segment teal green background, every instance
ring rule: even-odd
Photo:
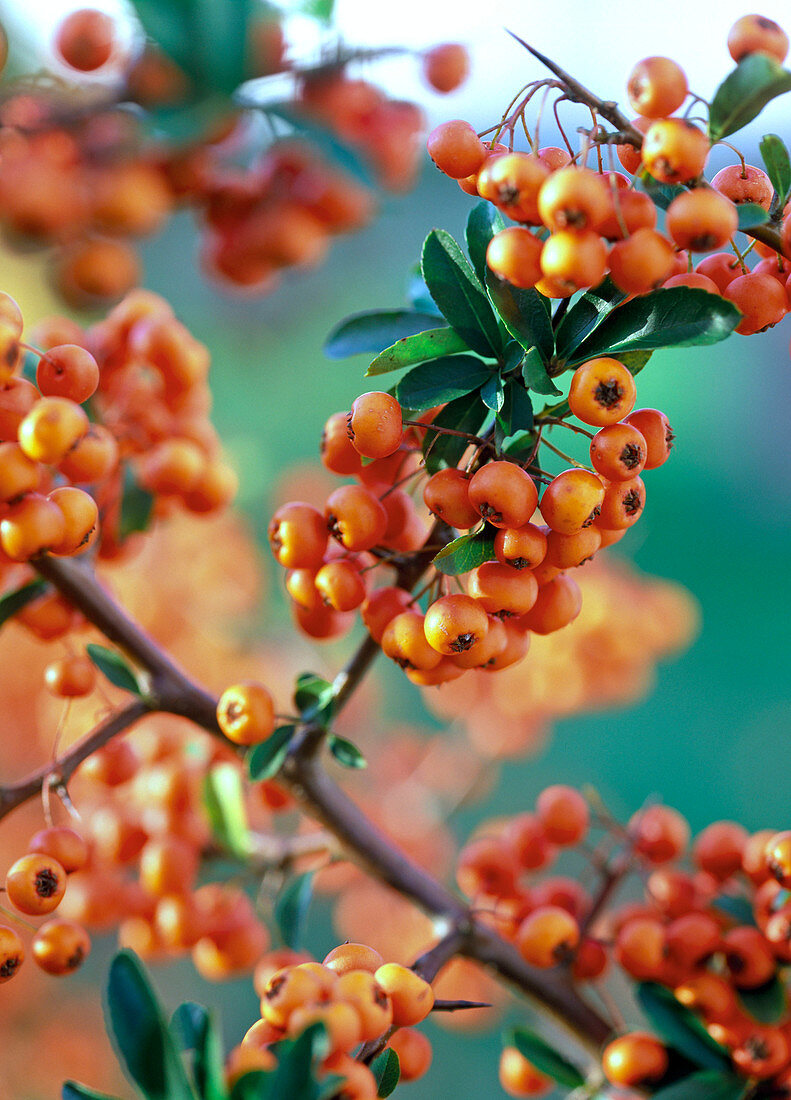
[[[456,819],[459,837],[466,835],[481,815],[512,813],[528,807],[547,783],[593,784],[616,814],[629,815],[648,797],[659,797],[683,811],[696,831],[715,818],[735,818],[750,828],[789,826],[791,691],[788,640],[788,609],[791,592],[791,475],[788,329],[784,325],[750,339],[736,335],[717,347],[657,353],[639,380],[639,404],[666,409],[677,437],[672,460],[648,477],[648,501],[643,520],[611,553],[627,556],[644,571],[683,582],[700,602],[703,629],[688,653],[659,669],[656,689],[643,703],[622,711],[560,721],[543,756],[505,765],[494,799]],[[147,285],[167,295],[180,318],[213,351],[214,423],[242,468],[242,504],[260,535],[266,530],[269,490],[285,464],[316,456],[321,428],[329,412],[348,406],[361,387],[364,357],[338,363],[324,359],[320,347],[331,326],[348,312],[401,305],[407,273],[429,228],[440,225],[460,237],[472,202],[452,183],[428,168],[418,190],[406,198],[385,200],[378,221],[364,233],[335,241],[328,262],[316,272],[287,275],[280,289],[260,302],[221,295],[196,272],[197,241],[186,215],[145,249]],[[501,1094],[496,1081],[497,1035],[473,1041],[428,1026],[436,1040],[434,1072],[406,1092],[417,1100],[449,1095],[475,1097]],[[247,982],[220,989],[206,985],[196,995],[221,1006],[229,1044],[256,1014]],[[178,966],[159,972],[156,980],[169,1002],[197,993],[190,967]],[[417,693],[398,677],[386,672],[390,713],[421,712]],[[321,955],[333,942],[325,913],[316,909],[309,944]],[[337,666],[319,649],[315,667],[331,675]],[[281,600],[279,613],[268,618],[270,632],[287,623]],[[270,589],[277,594],[281,580],[272,567]]]

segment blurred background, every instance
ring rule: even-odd
[[[593,786],[616,815],[630,815],[649,797],[659,797],[685,814],[695,832],[714,819],[735,819],[751,830],[791,824],[791,665],[788,634],[791,599],[791,377],[788,322],[764,334],[705,348],[657,353],[638,382],[638,404],[666,410],[677,437],[671,461],[650,475],[645,517],[608,555],[626,559],[641,571],[685,585],[700,608],[700,630],[688,653],[660,667],[647,697],[628,708],[558,719],[538,754],[505,762],[490,800],[455,813],[452,829],[463,840],[482,816],[507,815],[530,806],[540,789],[553,782]],[[180,320],[212,351],[213,420],[241,477],[240,504],[259,540],[290,465],[316,462],[321,428],[329,413],[346,408],[362,387],[365,357],[330,362],[322,356],[322,343],[335,322],[351,312],[402,305],[408,272],[430,227],[441,226],[459,239],[473,201],[426,163],[412,193],[381,198],[379,215],[369,229],[338,239],[320,269],[291,275],[261,300],[221,291],[201,274],[193,218],[181,213],[141,248],[145,286],[167,297]],[[623,99],[625,75],[639,58],[655,54],[673,57],[686,69],[693,91],[707,98],[731,66],[725,44],[728,28],[744,12],[741,4],[723,0],[716,10],[674,0],[658,5],[611,4],[605,9],[571,0],[540,6],[502,0],[488,4],[402,1],[396,6],[337,0],[335,24],[348,43],[423,46],[448,39],[464,42],[472,52],[472,74],[463,89],[447,98],[432,94],[421,84],[414,61],[404,58],[364,67],[361,72],[396,96],[421,101],[432,125],[447,117],[464,117],[480,129],[493,124],[521,85],[544,74],[504,30],[512,28],[605,98]],[[425,1081],[406,1087],[413,1098],[499,1095],[496,1077],[497,1034],[466,1043],[430,1024],[436,1067]],[[255,999],[247,981],[216,987],[201,981],[186,963],[155,971],[155,982],[169,1005],[185,996],[219,1006],[226,1034],[232,1042],[255,1016]],[[28,321],[63,309],[46,282],[42,256],[0,251],[1,286],[18,300]],[[70,5],[64,0],[36,0],[34,26],[29,3],[0,0],[0,22],[25,26],[32,49],[45,49],[53,21]],[[380,704],[384,717],[436,725],[414,690],[390,669],[382,669]],[[280,576],[265,553],[267,600],[257,619],[263,645],[275,647],[290,628]],[[791,111],[785,96],[736,139],[748,162],[757,163],[759,138],[768,131],[791,137]],[[353,644],[349,640],[314,650],[311,667],[331,677]],[[334,944],[323,902],[318,902],[308,944],[320,956]],[[74,982],[102,984],[112,944],[106,942]],[[723,147],[712,154],[712,172],[736,158]],[[550,116],[542,124],[542,145],[558,142]],[[788,12],[775,3],[761,13],[782,22]],[[33,1092],[11,1100],[44,1100]]]

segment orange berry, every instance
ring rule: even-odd
[[[497,561],[490,561],[482,564],[470,572],[467,586],[469,594],[491,615],[496,615],[504,618],[523,614],[531,609],[535,603],[538,592],[538,582],[529,570],[516,570],[510,565],[505,565]]]
[[[741,17],[731,28],[728,35],[728,49],[733,59],[737,62],[749,54],[756,52],[766,54],[781,63],[785,59],[789,46],[789,37],[776,22],[763,16],[753,14]]]
[[[477,524],[480,520],[480,516],[475,506],[470,502],[469,493],[470,475],[454,467],[439,470],[427,480],[423,493],[424,503],[431,513],[451,526],[461,529],[467,529]]]
[[[187,494],[195,489],[204,473],[207,463],[206,454],[198,444],[189,439],[174,437],[163,440],[156,444],[141,457],[138,467],[140,484],[151,493],[166,495]]]
[[[746,926],[740,926],[727,931],[723,938],[723,949],[727,966],[734,986],[738,989],[752,989],[763,985],[774,976],[776,969],[776,961],[770,944],[759,929]]]
[[[441,654],[431,645],[426,637],[424,615],[418,611],[404,611],[392,618],[385,628],[382,638],[382,652],[403,669],[412,670],[428,671],[437,667],[442,659]]]
[[[501,1053],[498,1070],[499,1081],[503,1089],[509,1096],[520,1097],[542,1096],[551,1091],[553,1087],[553,1081],[535,1068],[515,1047],[506,1046]]]
[[[525,470],[511,462],[503,461],[492,461],[481,467],[472,477],[469,484],[469,500],[483,519],[498,528],[519,528],[529,521],[537,505],[538,494],[534,483]]]
[[[791,883],[791,832],[785,831],[770,836],[763,848],[764,858],[764,864],[769,873],[786,889]]]
[[[398,1057],[400,1070],[400,1081],[407,1082],[417,1080],[425,1075],[430,1067],[432,1059],[432,1049],[430,1041],[423,1033],[412,1028],[400,1028],[389,1040],[389,1047],[394,1050]]]
[[[674,440],[674,436],[667,416],[658,409],[636,409],[624,418],[624,423],[637,429],[644,439],[647,449],[647,456],[644,468],[650,470],[662,465],[668,459]]]
[[[568,403],[573,414],[584,423],[599,427],[617,423],[633,410],[636,397],[636,389],[634,379],[628,369],[616,359],[604,356],[589,360],[574,371],[568,397]]]
[[[68,874],[81,869],[87,864],[89,856],[89,848],[83,837],[68,827],[49,827],[36,832],[28,843],[28,851],[53,857],[57,860]]]
[[[355,449],[362,455],[369,458],[383,458],[393,453],[399,448],[403,434],[401,406],[395,398],[384,392],[373,391],[362,395],[355,399],[347,419],[347,434]]]
[[[456,653],[469,651],[482,642],[488,630],[488,617],[486,611],[478,601],[467,595],[460,594],[441,597],[433,602],[426,612],[424,623],[425,637],[431,647],[441,654],[451,656]]]
[[[691,181],[702,174],[710,148],[707,136],[692,123],[684,119],[666,118],[652,124],[646,132],[642,147],[642,160],[645,167],[654,178],[664,183],[683,183]]]
[[[305,568],[319,568],[322,564],[328,541],[327,525],[322,514],[310,504],[299,502],[289,502],[277,510],[269,524],[268,535],[273,554],[281,565],[288,569]]]
[[[56,503],[36,493],[30,493],[21,498],[17,503],[9,505],[0,525],[0,543],[4,552],[14,561],[27,561],[59,545],[65,536],[66,521],[63,513]]]
[[[412,600],[412,595],[407,590],[395,587],[385,587],[375,591],[366,598],[361,606],[361,617],[372,638],[381,645],[385,629],[396,616],[408,610]]]
[[[518,287],[527,288],[534,286],[542,277],[541,257],[544,246],[543,242],[528,229],[520,226],[512,226],[498,232],[490,241],[486,253],[486,262],[491,271],[497,276]]]
[[[719,949],[721,938],[720,928],[716,920],[704,913],[692,912],[679,916],[666,927],[666,947],[671,958],[685,968],[692,970],[702,964],[715,952]]]
[[[477,176],[477,191],[480,196],[495,204],[505,215],[514,220],[540,226],[541,220],[538,207],[538,192],[550,174],[546,165],[536,156],[519,152],[505,152],[501,154],[489,156]],[[524,252],[525,260],[530,254],[535,258],[535,246],[530,246],[523,236],[510,235],[515,247],[527,250],[532,247],[533,253]],[[498,270],[486,254],[490,267],[504,277],[508,277]]]
[[[663,1044],[652,1035],[642,1032],[631,1032],[613,1041],[606,1047],[602,1056],[602,1067],[609,1082],[619,1087],[628,1088],[656,1082],[662,1078],[668,1067],[668,1054]]]
[[[31,943],[31,953],[36,964],[43,970],[52,975],[63,975],[70,974],[77,970],[90,952],[91,944],[90,938],[84,928],[75,922],[54,918],[41,926],[37,931]]]
[[[83,656],[70,656],[50,662],[46,667],[44,673],[45,684],[51,693],[57,697],[66,698],[82,697],[93,691],[96,683],[96,668],[88,658]],[[57,857],[56,851],[51,853]]]
[[[784,287],[770,275],[758,273],[749,273],[738,277],[730,282],[723,293],[723,297],[734,303],[743,315],[735,331],[744,335],[751,335],[775,325],[785,316],[789,308],[789,301]]]
[[[749,837],[748,831],[735,822],[717,821],[706,827],[696,838],[692,847],[692,858],[697,867],[711,875],[719,881],[723,882],[741,869],[743,852]]]
[[[470,70],[470,56],[465,47],[456,42],[444,42],[423,53],[423,75],[434,90],[443,94],[454,91],[465,81]]]
[[[636,523],[642,513],[645,503],[645,487],[641,478],[637,477],[626,481],[617,481],[607,485],[596,522],[606,529],[612,530],[625,529]]]
[[[39,361],[36,372],[36,382],[42,395],[63,397],[80,404],[92,396],[99,384],[99,368],[94,356],[83,347],[73,344],[64,344],[49,349]]]
[[[673,247],[667,239],[652,228],[636,228],[626,239],[614,244],[609,254],[608,262],[611,278],[620,289],[630,294],[644,294],[659,287],[671,272],[674,256]]]
[[[276,1027],[287,1028],[292,1011],[304,1005],[316,1004],[322,1000],[322,991],[320,983],[314,975],[295,966],[287,966],[271,976],[264,990],[261,1001],[261,1013],[263,1018]]]
[[[87,550],[95,540],[98,533],[99,512],[97,503],[90,494],[79,488],[68,486],[63,486],[52,491],[47,499],[57,505],[63,515],[65,524],[63,536],[59,542],[51,547],[51,553],[57,556],[75,556]]]
[[[315,588],[324,604],[338,611],[350,611],[360,606],[366,596],[366,588],[357,566],[349,560],[337,560],[325,564],[317,571],[314,581]]]
[[[66,872],[60,863],[51,856],[34,853],[19,858],[9,870],[6,877],[6,892],[9,902],[21,912],[31,915],[42,915],[50,912],[58,906],[66,889]]]
[[[770,1027],[754,1024],[731,1053],[734,1064],[742,1074],[754,1079],[763,1080],[772,1077],[788,1065],[791,1052],[786,1034],[779,1027]]]
[[[326,529],[348,550],[356,552],[370,549],[382,540],[386,529],[388,520],[387,513],[376,495],[364,486],[356,485],[347,485],[339,488],[330,494],[326,501],[325,512]]]
[[[641,115],[650,118],[663,118],[672,114],[683,104],[688,92],[687,80],[683,71],[677,63],[665,57],[649,57],[636,64],[631,71],[627,80],[627,92],[631,108]]]
[[[566,846],[578,844],[587,833],[589,822],[589,810],[587,802],[579,792],[568,786],[557,785],[545,788],[539,795],[536,804],[536,814],[548,840],[559,846]]]
[[[408,968],[396,963],[385,963],[376,970],[374,976],[378,985],[389,996],[393,1011],[393,1024],[397,1027],[411,1026],[420,1022],[430,1013],[434,1002],[434,995],[431,984]]]
[[[192,888],[198,871],[199,855],[194,845],[174,834],[162,837],[149,839],[140,852],[139,879],[146,892],[155,897],[184,893]]]
[[[501,528],[496,532],[494,546],[497,560],[518,570],[536,568],[545,558],[547,541],[546,534],[537,526],[530,522],[519,528]]]
[[[544,635],[555,632],[572,622],[579,614],[582,604],[582,594],[579,587],[573,579],[565,574],[561,574],[540,585],[536,602],[531,610],[521,620],[524,627],[534,633]]]
[[[7,503],[37,489],[41,478],[41,469],[39,464],[28,457],[18,443],[4,442],[0,444],[0,502]]]
[[[642,163],[642,151],[641,147],[636,148],[631,144],[616,145],[616,150],[619,160],[626,171],[632,173],[637,173]],[[652,124],[652,119],[639,116],[631,120],[631,124],[640,134],[645,134]]]
[[[666,219],[667,230],[677,247],[698,252],[715,250],[723,247],[738,230],[738,214],[735,204],[719,192],[708,188],[696,188],[680,194],[673,200],[667,210]]]
[[[610,425],[601,429],[591,440],[590,449],[591,462],[595,470],[603,477],[612,481],[628,480],[640,474],[647,460],[647,444],[642,434],[633,424],[625,422]]]
[[[23,962],[25,957],[24,947],[22,941],[14,929],[0,924],[0,984],[10,980],[16,973]]]
[[[350,970],[340,975],[334,990],[334,999],[349,1004],[356,1009],[360,1017],[362,1026],[361,1036],[364,1042],[372,1041],[383,1035],[392,1024],[393,1011],[390,999],[368,970]]]
[[[58,469],[73,483],[88,483],[102,481],[114,471],[118,463],[119,447],[114,435],[103,424],[91,424],[86,434],[79,439],[58,463]]]
[[[711,186],[735,204],[746,203],[755,203],[768,210],[773,199],[773,188],[768,176],[763,170],[754,166],[742,163],[721,169],[712,179]]]
[[[381,954],[373,948],[366,945],[348,942],[331,950],[323,960],[323,965],[339,976],[353,970],[363,970],[373,974],[385,963]]]
[[[243,745],[255,744],[267,739],[275,728],[274,704],[271,693],[262,685],[249,680],[227,688],[221,696],[217,706],[217,719],[223,734],[236,744]]]
[[[579,943],[580,933],[579,925],[576,919],[564,909],[557,906],[548,905],[537,908],[522,921],[516,935],[516,946],[523,958],[530,964],[540,968],[552,968],[568,958]]]
[[[361,455],[353,446],[348,434],[347,427],[349,413],[339,412],[331,415],[325,423],[321,438],[320,447],[321,460],[325,467],[334,473],[344,476],[359,474],[362,467]]]
[[[86,8],[72,12],[60,22],[56,33],[54,45],[59,56],[66,65],[81,72],[92,72],[102,67],[109,59],[112,53],[115,39],[115,23],[106,13],[95,9]]]
[[[623,969],[634,978],[641,981],[658,979],[662,972],[665,964],[665,928],[659,920],[651,918],[636,917],[625,922],[618,932],[614,952],[614,958]]]
[[[487,151],[474,129],[468,122],[459,119],[443,122],[432,131],[427,140],[427,148],[430,157],[443,173],[453,179],[459,179],[469,176],[478,171],[486,158]]]
[[[689,841],[690,830],[687,821],[675,810],[665,805],[652,805],[634,815],[629,821],[629,832],[636,852],[651,863],[659,864],[675,860],[685,851]]]
[[[606,490],[598,475],[587,470],[575,468],[561,472],[546,486],[541,501],[541,513],[546,523],[552,530],[564,535],[571,535],[584,528],[589,527],[600,511]]]
[[[543,277],[556,288],[555,296],[569,296],[581,288],[599,285],[607,270],[607,248],[599,234],[592,230],[569,231],[559,230],[552,233],[545,243],[541,253],[540,262]]]
[[[541,187],[538,197],[538,210],[542,221],[553,233],[565,230],[579,231],[596,228],[609,214],[611,204],[608,186],[602,176],[588,169],[570,166],[558,170],[549,175]]]
[[[89,428],[89,420],[82,407],[66,397],[42,397],[33,407],[20,424],[18,430],[19,443],[26,455],[33,460],[55,465],[60,462],[75,443],[86,434]]]

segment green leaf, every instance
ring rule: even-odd
[[[247,753],[245,758],[248,775],[252,781],[259,781],[271,778],[278,772],[284,761],[288,752],[288,748],[296,729],[294,725],[285,725],[279,727],[264,741],[252,747]]]
[[[336,326],[326,339],[323,350],[328,359],[341,359],[359,353],[381,353],[399,340],[437,327],[438,319],[435,314],[410,310],[389,310],[385,311],[368,311],[350,316]]]
[[[444,356],[448,356],[468,349],[463,339],[450,327],[430,329],[414,335],[402,338],[375,358],[366,372],[365,377],[371,377]]]
[[[223,1053],[219,1034],[209,1013],[204,1006],[190,1002],[180,1004],[171,1018],[170,1030],[183,1050],[192,1052],[192,1076],[201,1100],[228,1100],[228,1092],[225,1085]]]
[[[449,402],[434,418],[433,425],[439,427],[446,427],[474,435],[478,433],[489,413],[477,392]],[[427,472],[431,474],[446,466],[455,466],[470,445],[466,439],[456,436],[438,434],[430,429],[425,432],[425,438],[423,450]]]
[[[315,722],[324,726],[329,724],[334,706],[335,698],[333,684],[313,673],[302,673],[297,678],[294,699],[297,709],[304,721]]]
[[[511,336],[520,343],[526,351],[535,346],[546,360],[550,357],[554,348],[554,336],[545,298],[534,288],[523,289],[516,287],[504,280],[500,279],[487,269],[486,282],[490,297],[497,312]]]
[[[750,902],[744,897],[736,895],[720,894],[712,903],[714,907],[726,913],[735,919],[738,924],[757,927],[753,908]]]
[[[335,0],[302,0],[300,7],[301,13],[326,24],[331,23],[334,14]]]
[[[531,431],[518,431],[510,437],[504,437],[501,447],[502,453],[516,462],[522,463],[529,456],[535,445],[536,439],[536,434]]]
[[[770,1025],[779,1023],[784,1017],[786,1013],[786,993],[784,984],[775,976],[772,980],[758,988],[747,990],[737,990],[737,997],[742,1007],[752,1018],[761,1023]]]
[[[87,643],[86,652],[90,660],[113,685],[140,697],[144,697],[144,693],[134,672],[123,656],[119,652],[95,643]]]
[[[729,1065],[728,1053],[712,1039],[697,1016],[678,1002],[671,991],[655,983],[644,982],[637,985],[636,998],[644,1013],[659,1035],[670,1045],[697,1065],[709,1069],[723,1069]]]
[[[524,1057],[541,1072],[567,1088],[574,1089],[584,1086],[585,1078],[578,1069],[537,1034],[526,1028],[521,1027],[513,1029],[506,1039],[506,1045],[515,1046]]]
[[[229,96],[247,76],[248,25],[253,11],[253,0],[133,0],[135,9],[147,35],[159,45],[193,81],[198,92],[219,92]]]
[[[312,899],[314,872],[306,872],[291,877],[278,894],[274,909],[274,917],[285,945],[293,950],[299,950],[304,946],[303,941],[304,928],[310,903]]]
[[[481,201],[474,206],[468,217],[465,233],[467,248],[473,267],[482,283],[485,283],[487,270],[486,259],[486,252],[492,237],[505,228],[506,223],[501,213],[493,204],[486,201]]]
[[[273,1090],[273,1080],[275,1071],[252,1070],[244,1074],[235,1082],[231,1092],[231,1100],[279,1100]]]
[[[494,560],[494,533],[490,527],[485,526],[482,530],[474,534],[463,535],[448,543],[435,557],[432,563],[438,571],[446,575],[458,575],[466,573],[487,561]]]
[[[622,353],[635,350],[710,345],[727,338],[741,320],[741,313],[734,305],[721,297],[696,288],[676,287],[656,291],[631,300],[615,310],[575,351],[568,361],[570,367],[599,355],[618,356]]]
[[[503,383],[499,374],[491,373],[480,389],[481,397],[485,405],[496,413],[500,412],[503,406],[505,396]]]
[[[96,1091],[85,1086],[74,1082],[65,1082],[62,1087],[61,1100],[118,1100],[118,1098]]]
[[[377,1083],[377,1097],[382,1098],[389,1097],[396,1087],[400,1078],[400,1065],[398,1056],[395,1050],[389,1048],[384,1051],[372,1062],[370,1068]]]
[[[522,375],[526,387],[539,394],[553,396],[559,396],[561,392],[548,373],[545,361],[537,348],[531,348],[526,353],[522,362]]]
[[[502,447],[504,440],[518,432],[530,432],[533,427],[533,412],[532,403],[524,386],[518,380],[511,378],[506,384],[504,390],[504,398],[502,406],[496,417],[496,429],[499,435],[496,441],[497,445]]]
[[[619,361],[635,376],[643,369],[653,354],[653,350],[641,350],[623,353],[619,357]]]
[[[652,1094],[652,1100],[742,1100],[751,1089],[750,1082],[732,1073],[711,1071],[706,1071],[690,1075]]]
[[[0,600],[0,627],[19,611],[42,595],[48,588],[47,582],[40,578],[38,578],[4,595]]]
[[[338,138],[332,130],[318,122],[308,114],[296,108],[288,102],[273,103],[268,101],[263,109],[265,113],[279,118],[310,141],[311,145],[325,158],[359,181],[365,186],[371,188],[375,187],[375,179],[371,169],[354,148]]]
[[[757,116],[765,105],[772,99],[791,90],[791,73],[786,70],[773,58],[761,53],[753,53],[743,58],[718,88],[711,103],[709,115],[709,137],[713,143],[739,130]]]
[[[119,538],[122,543],[133,533],[146,531],[150,525],[153,513],[154,501],[154,496],[149,492],[139,485],[130,466],[126,463],[123,473],[123,480],[119,527]]]
[[[766,223],[769,219],[769,212],[757,203],[743,203],[737,205],[738,219],[738,229],[741,231]]]
[[[659,182],[644,169],[638,178],[639,188],[649,195],[657,207],[666,210],[674,199],[686,189],[680,185],[667,184]]]
[[[411,307],[415,310],[430,314],[440,319],[440,323],[445,324],[445,320],[430,295],[422,275],[420,263],[416,262],[409,271],[406,288],[406,297]]]
[[[367,767],[367,761],[361,752],[352,742],[335,734],[330,734],[328,741],[330,751],[339,763],[345,767],[353,769],[363,769]]]
[[[315,1063],[327,1055],[328,1047],[328,1038],[323,1024],[310,1025],[296,1040],[278,1043],[278,1067],[271,1076],[270,1091],[267,1095],[276,1100],[317,1100],[323,1090],[323,1081],[321,1088],[314,1073]]]
[[[213,836],[219,845],[238,858],[243,859],[249,856],[251,848],[249,829],[245,811],[244,794],[241,776],[237,767],[230,763],[223,763],[212,767],[203,780],[202,796]]]
[[[433,360],[412,369],[395,386],[395,396],[403,407],[420,410],[449,402],[477,390],[491,376],[491,369],[481,360],[470,355],[461,354]]]
[[[443,230],[432,230],[424,242],[421,261],[423,276],[431,296],[451,326],[462,338],[471,349],[485,356],[497,356],[502,346],[500,331],[490,302],[481,283],[453,237]]]
[[[759,147],[763,162],[770,180],[782,207],[785,199],[791,189],[791,158],[788,150],[782,139],[777,134],[768,134],[763,137]]]
[[[558,326],[556,337],[558,358],[565,360],[609,315],[628,296],[607,277],[600,285],[585,292],[580,298],[567,312]]]
[[[107,993],[107,1009],[108,1021],[116,1046],[130,1076],[147,1100],[195,1100],[195,1095],[187,1079],[184,1067],[142,964],[133,952],[124,949],[116,955],[111,964]]]

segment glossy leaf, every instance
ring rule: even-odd
[[[666,184],[654,179],[647,171],[643,170],[638,178],[639,187],[650,196],[657,207],[666,211],[673,199],[687,189],[679,185]]]
[[[377,1097],[382,1098],[390,1097],[400,1080],[400,1064],[398,1056],[395,1050],[388,1048],[381,1053],[371,1064],[370,1068],[376,1081],[377,1087]]]
[[[281,1042],[278,1046],[278,1066],[271,1076],[270,1090],[266,1095],[274,1100],[317,1100],[323,1091],[323,1083],[319,1084],[315,1071],[316,1063],[326,1056],[329,1045],[326,1032],[322,1024],[314,1024],[306,1029],[302,1034],[292,1041]]]
[[[568,359],[568,365],[572,366],[600,355],[618,356],[624,352],[662,348],[710,345],[727,338],[741,320],[741,313],[733,304],[721,297],[696,288],[675,287],[659,290],[633,299],[613,311]]]
[[[507,1045],[512,1045],[541,1072],[552,1078],[556,1082],[570,1089],[581,1088],[585,1083],[585,1078],[576,1067],[538,1035],[529,1029],[520,1027],[512,1030],[507,1039]]]
[[[121,542],[125,541],[131,534],[147,530],[151,522],[154,504],[154,496],[138,483],[130,466],[126,463],[123,473],[123,480],[119,526],[119,538]]]
[[[732,1073],[711,1071],[692,1074],[652,1094],[652,1100],[742,1100],[751,1089],[750,1082]]]
[[[769,215],[766,209],[756,203],[742,203],[737,206],[738,218],[738,228],[742,231],[766,223],[769,219]]]
[[[202,1100],[227,1100],[228,1092],[225,1084],[223,1052],[219,1034],[207,1009],[199,1004],[188,1002],[180,1005],[172,1016],[170,1027],[172,1032],[182,1049],[192,1053],[191,1070],[197,1091]]]
[[[223,763],[212,767],[204,778],[202,790],[203,801],[213,836],[219,845],[242,860],[250,854],[250,834],[245,810],[244,793],[241,776],[236,766],[230,763]]]
[[[613,309],[626,299],[627,295],[607,277],[598,287],[588,290],[568,310],[558,326],[556,335],[557,353],[558,358],[565,359],[603,322]]]
[[[37,578],[5,595],[0,600],[0,627],[18,612],[47,591],[49,585],[43,579]]]
[[[498,374],[492,373],[480,388],[481,399],[485,405],[496,413],[500,412],[503,406],[505,395],[502,380]]]
[[[381,353],[399,340],[437,327],[440,322],[435,314],[410,310],[389,310],[385,311],[368,311],[350,316],[333,328],[326,340],[323,349],[326,356],[332,359],[341,359],[359,353],[376,354]]]
[[[308,911],[313,894],[314,871],[291,876],[276,898],[274,909],[274,917],[285,945],[294,950],[300,950],[303,946],[303,934]]]
[[[551,356],[554,346],[554,337],[546,299],[533,288],[524,289],[516,287],[504,280],[500,279],[487,269],[486,284],[493,304],[509,333],[526,351],[535,346],[546,360]]]
[[[274,1071],[253,1070],[244,1074],[235,1082],[231,1091],[230,1100],[275,1100],[275,1094],[273,1088]]]
[[[411,369],[395,386],[395,395],[402,406],[410,409],[421,410],[449,402],[477,390],[491,375],[491,370],[482,360],[470,355],[456,355],[434,360]]]
[[[709,115],[709,137],[713,143],[739,130],[757,116],[766,104],[772,99],[791,90],[791,73],[786,70],[773,58],[761,53],[753,53],[743,58],[718,88],[711,103]]]
[[[637,986],[636,999],[654,1029],[665,1041],[695,1064],[708,1069],[723,1069],[729,1064],[727,1052],[712,1039],[697,1016],[678,1001],[670,990],[655,983],[644,982]]]
[[[427,330],[409,337],[402,338],[375,358],[366,372],[366,377],[375,376],[430,360],[468,350],[465,342],[452,328],[445,327]]]
[[[123,656],[119,652],[96,643],[87,643],[86,648],[86,654],[96,667],[113,685],[140,697],[144,695],[137,678],[131,667]]]
[[[107,1013],[116,1047],[130,1076],[147,1100],[195,1100],[195,1094],[187,1079],[184,1066],[143,967],[136,955],[124,949],[116,955],[111,964],[107,993]]]
[[[532,431],[533,425],[533,412],[532,403],[528,394],[523,385],[515,379],[509,379],[504,389],[504,399],[502,407],[496,418],[496,428],[502,434],[497,446],[502,446],[502,441],[515,433]]]
[[[486,201],[481,201],[474,206],[468,217],[465,233],[467,248],[473,267],[482,283],[486,280],[487,265],[486,260],[486,253],[490,240],[507,225],[500,211],[491,203]]]
[[[744,897],[737,895],[721,894],[711,903],[714,907],[734,918],[738,924],[757,927],[752,904]]]
[[[62,1087],[61,1100],[118,1100],[118,1098],[97,1091],[75,1082],[65,1082]]]
[[[450,428],[473,435],[478,433],[489,412],[477,393],[473,393],[449,402],[434,418],[433,424],[442,428]],[[455,466],[470,445],[468,441],[456,435],[443,435],[430,429],[424,433],[423,453],[427,472],[432,475],[445,466]]]
[[[431,314],[441,319],[438,323],[447,324],[430,295],[422,275],[420,263],[413,264],[408,275],[406,289],[406,297],[411,307],[418,311]]]
[[[747,990],[737,990],[737,997],[742,1007],[752,1018],[761,1023],[769,1025],[779,1023],[784,1017],[786,1013],[786,1000],[785,985],[776,977],[769,982],[758,988]]]
[[[454,576],[466,573],[485,562],[494,559],[494,531],[489,527],[485,526],[480,532],[460,536],[446,545],[434,558],[432,564],[441,573]]]
[[[284,725],[275,729],[268,739],[252,747],[247,753],[245,759],[249,778],[253,781],[259,781],[271,778],[278,772],[284,761],[287,754],[289,745],[295,732],[295,727],[291,725]]]
[[[342,766],[353,769],[363,769],[367,767],[367,761],[359,749],[351,742],[346,739],[332,733],[328,738],[328,745],[331,753]]]
[[[526,387],[541,395],[558,396],[562,393],[548,373],[545,361],[536,348],[531,348],[525,355],[522,361],[522,376]]]
[[[326,726],[331,719],[335,697],[332,683],[312,673],[302,673],[297,678],[294,699],[297,709],[304,720],[317,723]]]
[[[759,147],[762,159],[771,183],[782,205],[785,198],[791,189],[791,158],[788,150],[782,139],[777,134],[768,134],[763,137]]]
[[[424,243],[421,258],[422,274],[432,298],[453,329],[457,332],[471,349],[485,356],[496,356],[501,349],[500,331],[490,302],[480,281],[453,237],[442,229],[430,232]]]

